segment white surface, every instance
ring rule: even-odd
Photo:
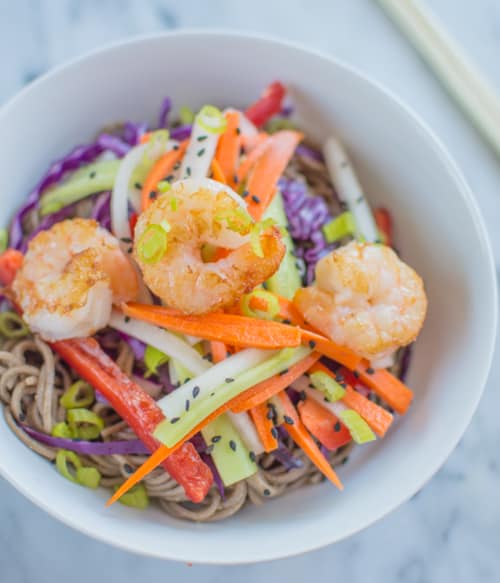
[[[421,494],[383,522],[345,542],[307,556],[268,565],[243,568],[187,568],[131,556],[92,541],[61,526],[16,494],[9,485],[3,485],[1,533],[0,570],[2,581],[58,581],[67,576],[76,582],[88,579],[75,567],[87,555],[98,575],[95,580],[111,580],[111,574],[121,581],[164,576],[179,580],[199,580],[221,581],[235,578],[239,581],[268,580],[285,577],[290,581],[300,581],[314,573],[318,578],[330,575],[356,582],[370,580],[403,581],[497,581],[500,570],[498,551],[500,536],[498,428],[497,413],[500,403],[495,390],[496,368],[479,410],[468,433],[443,470]],[[409,48],[370,1],[329,2],[303,16],[306,4],[301,2],[276,3],[255,2],[244,8],[241,2],[212,2],[210,7],[187,1],[174,8],[172,3],[163,4],[168,9],[159,8],[160,3],[120,3],[120,10],[115,2],[85,3],[48,2],[40,9],[27,1],[9,5],[10,17],[2,20],[0,42],[3,57],[2,97],[12,93],[23,77],[110,38],[160,28],[176,17],[178,24],[213,24],[269,31],[323,48],[361,67],[399,93],[427,119],[454,153],[477,194],[492,231],[499,221],[498,187],[500,175],[497,161],[493,158]],[[474,57],[478,58],[496,84],[500,84],[497,55],[500,48],[500,10],[496,2],[459,3],[441,0],[432,2]],[[498,256],[500,240],[497,235],[492,241]],[[272,15],[262,20],[263,12]]]

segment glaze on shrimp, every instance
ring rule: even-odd
[[[37,332],[44,338],[51,341],[90,335],[107,324],[111,313],[112,304],[135,299],[138,290],[137,276],[129,260],[120,249],[118,240],[94,221],[89,219],[77,218],[56,223],[51,229],[41,232],[33,238],[12,286],[16,299],[23,311],[23,317],[33,332]]]
[[[188,314],[201,314],[223,309],[234,304],[243,294],[248,292],[271,276],[278,268],[285,252],[279,229],[273,226],[266,229],[260,236],[261,254],[256,254],[251,242],[251,231],[254,225],[241,198],[228,187],[208,179],[189,179],[175,183],[170,190],[161,196],[140,216],[135,229],[134,256],[142,271],[145,283],[167,305]],[[166,249],[161,258],[153,263],[146,261],[141,250],[144,235],[149,227],[167,224]],[[216,261],[204,262],[202,252],[206,246],[225,249],[228,255]]]
[[[423,324],[427,307],[427,300],[422,280],[413,269],[399,259],[392,249],[382,245],[353,242],[338,249],[321,259],[316,266],[316,281],[314,286],[298,290],[294,300],[306,321],[338,343],[348,347],[370,360],[383,360],[400,347],[409,344],[415,340]]]

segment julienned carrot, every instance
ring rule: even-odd
[[[392,247],[393,243],[392,238],[392,219],[390,214],[388,210],[384,208],[380,207],[374,211],[374,217],[378,228],[384,238],[384,243],[388,246]]]
[[[275,433],[276,431],[272,417],[268,416],[270,409],[263,403],[249,410],[251,417],[263,446],[266,452],[268,453],[277,449],[278,445],[277,437]]]
[[[288,299],[268,291],[267,293],[271,294],[278,300],[279,306],[279,311],[278,316],[283,320],[287,320],[296,325],[303,326],[304,322],[302,315],[292,302]],[[252,296],[249,304],[251,309],[257,311],[268,312],[268,307],[267,302],[265,298],[260,296]]]
[[[304,344],[308,344],[323,355],[351,369],[355,369],[362,362],[362,358],[348,348],[339,345],[327,338],[309,330],[302,330],[302,340]]]
[[[23,261],[23,254],[15,249],[9,248],[0,254],[0,284],[5,285],[10,285],[14,279],[17,272],[22,265]]]
[[[397,378],[388,371],[384,369],[372,369],[367,361],[362,361],[356,369],[363,383],[374,391],[377,395],[397,412],[401,414],[406,413],[413,399],[413,392]]]
[[[141,206],[144,211],[151,204],[156,196],[156,189],[159,182],[165,179],[172,170],[175,164],[181,160],[187,147],[189,140],[185,140],[179,144],[179,148],[170,150],[158,158],[152,167],[143,184],[141,195]]]
[[[348,385],[345,387],[346,391],[342,400],[346,406],[354,410],[368,423],[371,428],[379,437],[383,437],[391,425],[394,417],[386,410],[368,399]],[[335,374],[326,367],[320,363],[316,363],[311,369],[311,372],[320,371],[324,372],[335,379]],[[347,382],[349,379],[349,371],[344,372],[341,368],[340,373]]]
[[[322,406],[313,399],[310,398],[299,402],[297,406],[301,420],[309,432],[324,446],[330,450],[334,450],[350,442],[352,438],[350,433],[346,426],[329,410]]]
[[[249,389],[234,399],[231,409],[236,413],[243,412],[255,407],[269,399],[283,390],[299,378],[317,362],[321,355],[318,353],[312,353],[301,361],[291,367],[286,373],[275,376],[260,383]]]
[[[215,180],[223,184],[227,184],[227,180],[225,174],[224,174],[220,165],[216,159],[214,158],[211,163],[212,177]]]
[[[248,200],[248,210],[251,216],[256,220],[260,219],[271,201],[276,191],[277,183],[287,166],[294,152],[296,147],[303,138],[303,134],[299,132],[291,130],[283,130],[272,135],[269,139],[269,144],[262,155],[259,157],[248,178],[246,189],[249,193]]]
[[[129,303],[122,306],[123,312],[128,316],[140,319],[177,332],[193,335],[209,340],[220,341],[233,346],[264,348],[276,348],[295,347],[301,344],[301,332],[299,328],[271,321],[260,320],[237,315],[221,313],[211,313],[200,316],[179,315],[176,311],[163,307]]]
[[[247,156],[259,145],[264,142],[268,139],[269,135],[266,131],[261,131],[254,134],[242,134],[241,139],[241,144],[242,148]]]
[[[219,165],[223,175],[228,180],[234,176],[240,151],[240,145],[241,143],[239,127],[239,112],[234,111],[230,111],[225,114],[227,124],[226,129],[219,139],[216,150],[215,159]]]
[[[287,431],[295,442],[304,452],[318,469],[335,485],[341,490],[344,488],[337,475],[328,462],[301,421],[285,390],[278,395],[286,415],[294,422],[286,425]]]
[[[218,341],[210,341],[210,347],[212,358],[214,364],[220,362],[226,358],[227,354],[227,349],[226,345],[222,342]]]
[[[264,153],[270,144],[267,134],[266,133],[256,144],[247,155],[245,159],[240,164],[236,172],[236,182],[232,176],[231,181],[232,186],[236,186],[235,182],[241,184],[247,177],[250,171]]]

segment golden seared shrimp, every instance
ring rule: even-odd
[[[188,314],[201,314],[223,309],[234,304],[239,298],[272,275],[278,268],[285,252],[285,246],[278,228],[271,226],[263,231],[258,238],[261,248],[257,254],[251,242],[251,234],[254,224],[247,211],[243,200],[228,187],[209,179],[187,179],[174,184],[170,190],[161,196],[140,215],[135,229],[134,256],[142,271],[145,283],[167,305]],[[226,256],[216,261],[205,262],[202,256],[207,247],[229,249]]]
[[[348,347],[370,360],[381,360],[393,353],[396,349],[415,340],[423,324],[427,307],[427,300],[422,281],[415,271],[399,259],[392,249],[381,245],[352,242],[322,258],[316,266],[316,281],[314,286],[298,290],[294,300],[306,321],[338,343]]]
[[[51,229],[38,233],[30,243],[21,268],[18,272],[12,286],[16,299],[23,311],[23,317],[31,329],[50,341],[90,335],[107,324],[110,316],[112,304],[135,299],[138,292],[137,275],[129,260],[121,250],[117,239],[93,220],[77,218],[56,223]]]

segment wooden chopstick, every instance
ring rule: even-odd
[[[500,158],[500,101],[490,85],[464,54],[460,48],[419,0],[377,0],[378,2],[405,34],[442,83]]]

